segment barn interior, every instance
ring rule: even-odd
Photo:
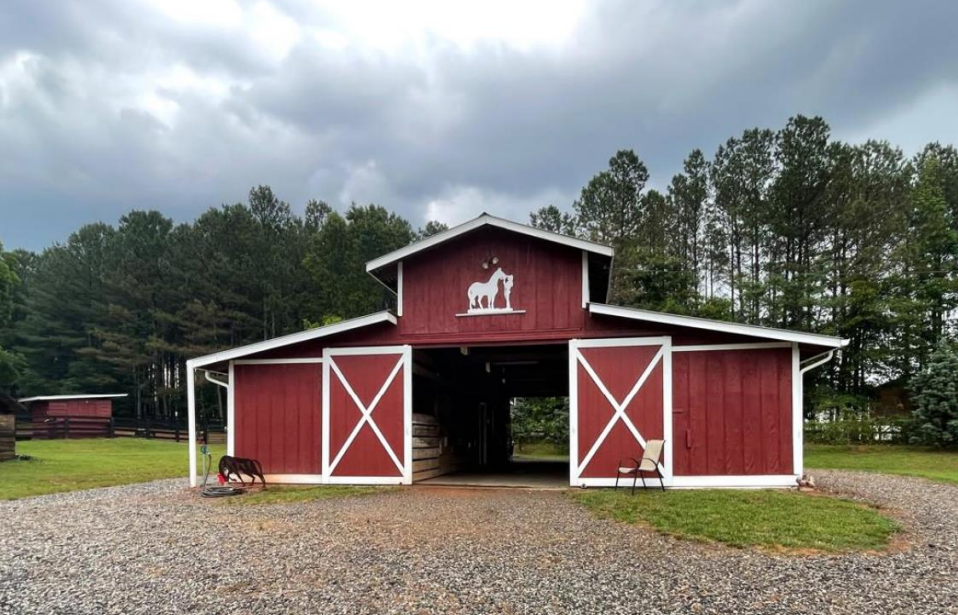
[[[413,482],[436,485],[485,486],[568,487],[569,471],[567,459],[534,459],[516,455],[511,426],[512,401],[516,398],[569,396],[568,345],[563,343],[546,345],[472,346],[413,349]]]

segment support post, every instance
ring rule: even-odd
[[[190,362],[187,362],[187,389],[188,423],[189,469],[189,482],[191,487],[196,487],[197,483],[197,472],[196,465],[197,461],[196,438],[196,411],[195,388],[195,371]]]

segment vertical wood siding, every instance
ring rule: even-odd
[[[673,354],[673,447],[675,475],[768,475],[792,473],[792,452],[791,349],[783,348],[727,351],[677,352]]]
[[[234,370],[235,385],[234,404],[235,456],[258,459],[267,474],[321,474],[321,389],[321,364],[259,364],[255,365],[235,365]]]
[[[58,417],[97,417],[108,418],[112,416],[112,399],[76,399],[74,400],[57,400],[34,402],[31,406],[31,413],[35,418]]]
[[[581,251],[496,229],[483,229],[469,235],[462,240],[441,246],[403,262],[403,317],[399,320],[398,333],[403,336],[423,336],[439,334],[499,334],[513,332],[556,331],[582,328],[586,314],[581,305],[582,270]],[[456,317],[468,309],[467,291],[471,283],[488,280],[497,267],[516,278],[511,297],[512,309],[525,310],[525,314],[489,315]],[[496,299],[496,307],[504,307],[505,301],[500,282],[500,291]],[[499,262],[484,269],[481,264],[494,256]]]

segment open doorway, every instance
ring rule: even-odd
[[[511,346],[479,346],[413,349],[413,481],[431,484],[501,486],[568,487],[568,455],[559,442],[563,434],[568,435],[568,350],[566,344],[532,344]]]

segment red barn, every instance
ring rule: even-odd
[[[802,474],[802,373],[826,361],[847,342],[835,337],[709,320],[605,304],[614,252],[608,247],[484,215],[367,263],[367,271],[397,296],[395,309],[189,360],[188,364],[191,441],[195,443],[195,372],[228,389],[228,453],[260,460],[272,481],[293,483],[408,484],[465,468],[495,467],[509,460],[509,401],[516,397],[569,396],[569,485],[611,486],[619,458],[640,456],[648,439],[666,440],[662,469],[667,487],[791,487]],[[191,484],[196,485],[194,445],[190,465]]]
[[[58,417],[111,418],[113,410],[113,399],[126,397],[126,394],[79,394],[73,395],[37,396],[20,399],[19,402],[29,408],[33,419],[41,419]]]
[[[112,436],[111,421],[113,414],[113,400],[128,396],[125,394],[79,394],[71,395],[36,396],[21,399],[18,401],[29,409],[32,425],[31,433],[33,438],[43,438],[66,437],[73,439],[107,437]]]

